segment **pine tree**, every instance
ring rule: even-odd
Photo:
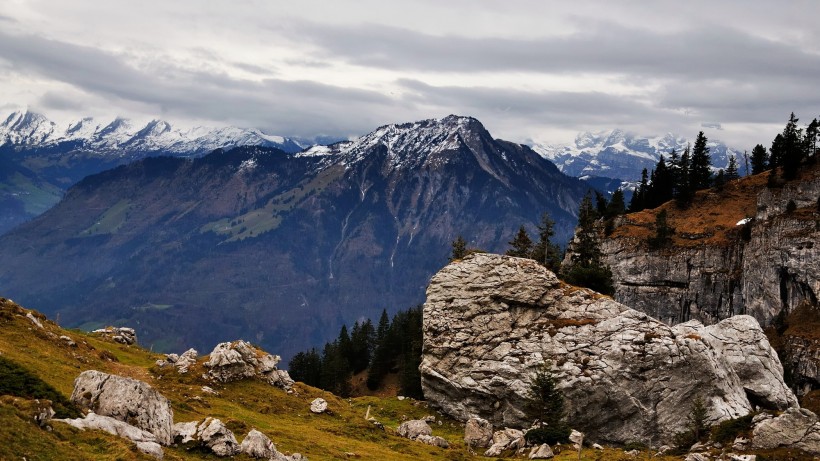
[[[614,191],[611,199],[606,208],[605,213],[605,218],[610,219],[623,214],[626,212],[626,208],[623,191],[619,188]]]
[[[649,246],[656,249],[668,246],[672,241],[672,237],[676,230],[668,224],[668,215],[666,210],[662,210],[656,215],[655,226],[656,231],[655,236],[649,238],[648,241]]]
[[[751,156],[752,174],[758,174],[763,172],[767,170],[769,166],[769,159],[768,154],[764,146],[760,144],[758,144],[753,148]]]
[[[539,239],[532,251],[532,258],[550,270],[557,273],[560,266],[560,249],[550,241],[554,234],[554,221],[550,218],[549,214],[545,212],[542,216],[541,221],[538,227],[539,231]]]
[[[726,182],[726,177],[725,173],[723,169],[720,169],[714,180],[714,188],[719,192],[724,190],[724,187],[727,181]]]
[[[769,166],[771,169],[775,169],[783,164],[783,159],[785,156],[785,141],[782,134],[780,133],[775,137],[769,150],[770,151],[769,160]]]
[[[711,158],[709,152],[709,148],[707,145],[707,139],[701,130],[697,137],[692,151],[690,173],[690,192],[693,193],[698,190],[704,189],[710,187],[711,171]]]
[[[606,198],[599,191],[595,191],[595,195],[596,209],[599,216],[605,216],[608,204]]]
[[[528,234],[524,226],[522,225],[515,237],[512,241],[508,242],[511,247],[505,254],[509,256],[524,258],[530,258],[532,253],[533,243]]]
[[[812,163],[816,163],[817,153],[817,139],[820,134],[820,121],[816,118],[807,126],[805,134],[804,145],[805,157]]]
[[[452,249],[451,257],[450,258],[450,262],[457,260],[463,259],[467,254],[467,244],[461,235],[458,235],[456,239],[451,243]]]
[[[348,361],[342,354],[336,341],[332,343],[327,343],[323,351],[322,358],[320,387],[342,397],[349,397],[351,390],[350,381],[352,374]]]
[[[725,181],[732,181],[739,178],[738,167],[736,158],[733,154],[729,158],[729,162],[727,168],[725,172]]]
[[[538,428],[528,431],[525,437],[528,442],[534,445],[543,443],[552,444],[566,441],[571,431],[565,420],[563,395],[557,386],[557,382],[551,372],[549,363],[542,363],[531,377],[525,409],[530,417],[538,421]]]
[[[795,117],[794,113],[791,113],[790,118],[782,134],[783,138],[782,153],[783,178],[786,180],[794,179],[804,158],[805,150],[805,144],[803,138],[802,129],[797,128],[797,123],[799,119]]]
[[[576,238],[572,243],[570,260],[566,267],[562,266],[561,273],[565,281],[572,284],[589,288],[603,294],[612,295],[614,291],[611,269],[603,263],[602,256],[599,246],[598,236],[595,226],[598,215],[594,207],[589,194],[587,194],[580,205],[578,226],[576,230]]]
[[[306,352],[299,352],[290,361],[288,367],[288,372],[292,379],[309,385],[315,387],[321,387],[322,363],[321,357],[315,347]]]
[[[688,145],[681,156],[678,164],[677,181],[675,185],[675,198],[678,206],[685,207],[689,205],[694,195],[691,185],[690,174],[690,149]]]
[[[646,201],[647,208],[655,208],[672,199],[674,191],[674,181],[672,172],[666,163],[664,156],[662,154],[652,174],[651,183]]]
[[[641,181],[634,193],[630,203],[629,210],[631,212],[637,212],[646,208],[646,199],[649,192],[649,182],[647,169],[643,168],[641,175]]]

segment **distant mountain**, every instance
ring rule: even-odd
[[[674,149],[680,154],[691,140],[669,133],[663,136],[644,137],[617,129],[598,133],[585,132],[577,135],[572,145],[534,145],[533,150],[552,161],[566,174],[577,177],[596,177],[615,178],[630,182],[640,181],[641,172],[644,167],[651,172],[662,154],[668,159],[670,150]],[[730,155],[735,155],[740,166],[743,162],[743,152],[735,150],[716,140],[709,140],[708,145],[712,159],[713,166],[717,169],[726,167]]]
[[[185,130],[175,129],[169,122],[154,120],[143,126],[134,126],[128,119],[118,118],[109,122],[101,122],[88,117],[61,127],[41,114],[25,111],[19,111],[11,114],[0,123],[0,161],[4,168],[0,172],[0,234],[20,223],[30,219],[57,203],[66,188],[86,176],[132,161],[151,156],[168,155],[187,157],[200,156],[219,148],[226,149],[247,145],[278,148],[286,152],[298,152],[308,145],[294,139],[268,135],[256,130],[231,127],[216,128],[202,127]]]
[[[113,323],[137,327],[142,343],[165,351],[193,347],[208,351],[216,342],[243,337],[285,356],[335,337],[342,323],[377,317],[383,308],[392,312],[422,302],[429,277],[446,263],[454,239],[460,234],[474,247],[503,252],[520,224],[533,231],[543,212],[548,211],[556,223],[557,239],[565,242],[572,234],[579,203],[589,187],[584,182],[567,176],[526,146],[494,139],[476,119],[451,115],[443,119],[385,126],[359,139],[310,149],[292,156],[274,148],[242,147],[193,159],[163,157],[146,159],[86,178],[70,189],[58,205],[0,238],[0,282],[4,295],[60,318],[64,325],[87,328]]]

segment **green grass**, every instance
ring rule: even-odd
[[[129,200],[122,199],[103,213],[92,226],[80,232],[79,235],[83,237],[106,234],[115,234],[121,229],[126,222],[131,205]]]

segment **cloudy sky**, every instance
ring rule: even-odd
[[[646,135],[674,132],[691,138],[702,128],[711,139],[721,139],[740,149],[771,141],[793,110],[804,123],[820,115],[820,3],[813,1],[575,1],[571,2],[451,0],[419,1],[215,1],[193,0],[158,1],[4,0],[0,5],[0,114],[25,106],[64,123],[77,116],[163,118],[181,125],[205,124],[256,127],[273,134],[310,137],[321,135],[348,137],[365,134],[380,125],[456,114],[471,115],[481,120],[494,136],[520,142],[568,142],[580,131],[620,128]]]

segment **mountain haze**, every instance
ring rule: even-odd
[[[364,317],[376,318],[383,308],[393,311],[422,302],[428,278],[447,261],[452,240],[461,233],[473,246],[502,252],[521,223],[533,230],[545,210],[556,222],[557,239],[565,242],[573,232],[578,205],[588,187],[582,181],[567,176],[526,146],[494,139],[476,119],[451,115],[443,119],[385,126],[357,140],[309,149],[294,156],[276,148],[242,147],[228,151],[218,150],[199,159],[149,158],[86,178],[70,189],[58,206],[0,238],[0,284],[9,296],[59,318],[66,325],[90,328],[111,322],[137,327],[144,343],[166,351],[192,347],[205,350],[218,341],[243,337],[285,356],[327,340],[340,326]]]

